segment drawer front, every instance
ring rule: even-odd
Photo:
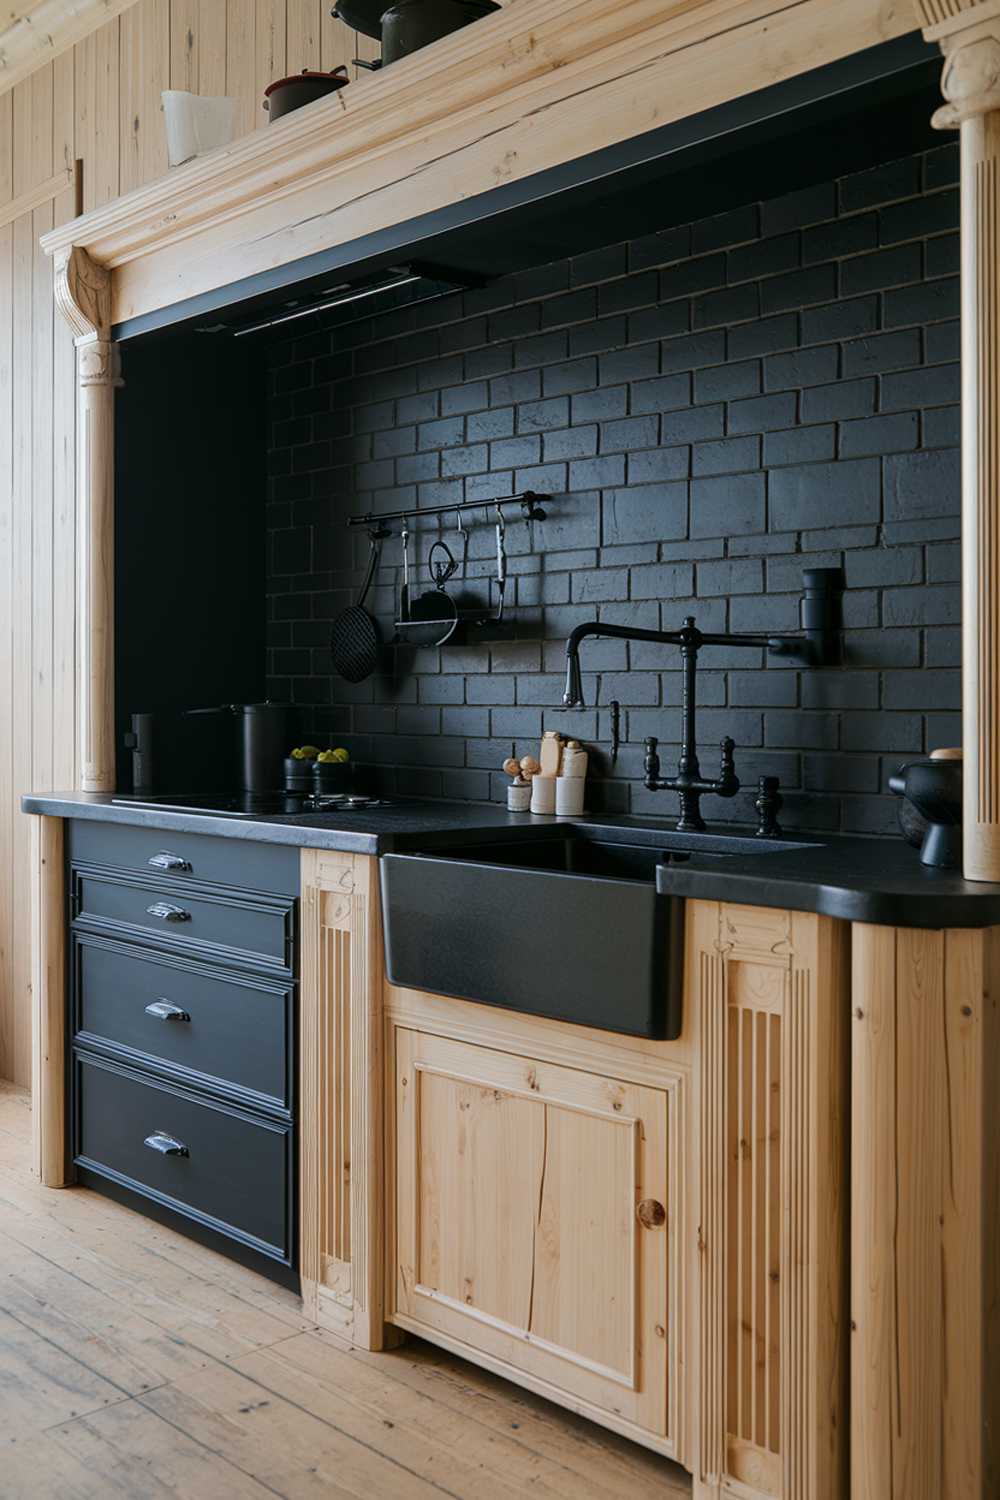
[[[294,990],[292,984],[221,971],[187,960],[76,935],[73,944],[74,1011],[72,1024],[77,1041],[129,1050],[135,1063],[176,1070],[185,1082],[228,1091],[252,1106],[292,1110],[292,1059],[294,1055]]]
[[[293,959],[294,900],[288,897],[218,892],[194,883],[181,890],[168,883],[99,870],[74,868],[72,874],[73,912],[77,926],[132,937],[143,936],[173,948],[231,962],[263,965],[289,972]]]
[[[230,838],[77,819],[69,822],[68,853],[72,862],[142,872],[157,879],[166,877],[181,884],[196,882],[297,896],[299,888],[299,851],[295,848],[267,844],[235,836]]]
[[[75,1057],[75,1162],[284,1263],[292,1263],[293,1175],[291,1126],[260,1120],[135,1074],[108,1061],[78,1053]],[[170,1147],[170,1152],[155,1148],[149,1141]]]

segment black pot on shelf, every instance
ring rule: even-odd
[[[342,88],[350,82],[348,70],[344,64],[329,72],[322,72],[305,69],[300,73],[273,82],[266,88],[264,106],[268,111],[270,124],[293,111]]]
[[[382,15],[383,65],[388,65],[500,9],[495,0],[396,0]]]
[[[331,16],[342,21],[351,29],[377,40],[381,39],[382,31],[382,14],[386,8],[387,0],[339,0],[331,12]]]

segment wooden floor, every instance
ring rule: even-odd
[[[688,1496],[691,1490],[682,1470],[416,1339],[385,1356],[355,1352],[305,1321],[295,1296],[87,1190],[49,1191],[28,1174],[29,1096],[0,1081],[0,1495],[3,1500],[92,1497],[315,1497],[373,1500],[504,1500],[525,1495],[565,1500],[616,1500],[635,1495]]]

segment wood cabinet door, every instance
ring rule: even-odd
[[[676,1229],[670,1207],[668,1172],[669,1097],[667,1092],[400,1027],[396,1037],[395,1108],[396,1241],[395,1312],[403,1326],[473,1348],[657,1435],[667,1432],[669,1352],[668,1311],[670,1244]]]

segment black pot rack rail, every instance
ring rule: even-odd
[[[521,519],[527,522],[543,521],[547,518],[544,504],[551,502],[551,496],[528,491],[521,494],[485,500],[466,501],[430,507],[414,506],[406,509],[381,513],[369,512],[363,515],[349,517],[346,523],[349,528],[365,527],[386,536],[385,526],[393,522],[405,522],[423,517],[452,516],[478,511],[488,515],[502,515],[505,508],[516,506],[520,508]]]

